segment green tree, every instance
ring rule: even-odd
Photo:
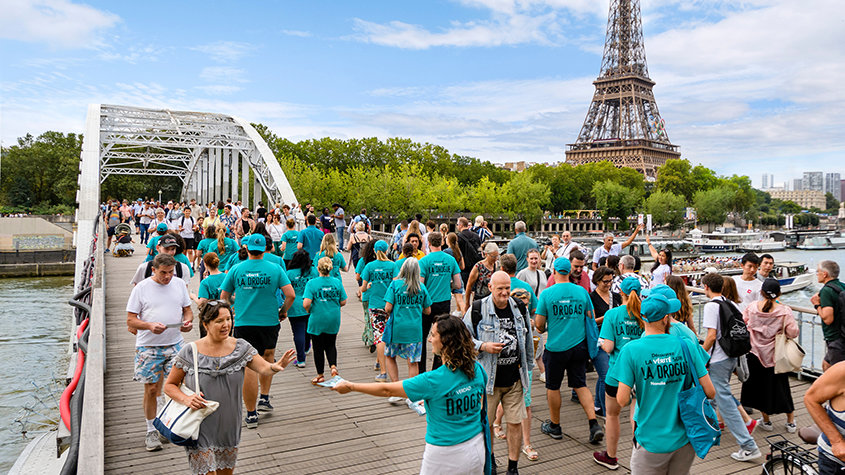
[[[840,203],[839,202],[832,193],[828,192],[825,195],[826,205],[826,209],[828,214],[834,214],[838,213]]]
[[[70,205],[74,204],[82,140],[81,135],[47,131],[36,138],[30,134],[18,139],[18,144],[1,150],[3,171],[0,186],[4,203],[17,206],[31,207],[37,205]]]
[[[536,224],[540,222],[544,211],[549,205],[550,190],[547,184],[534,180],[533,173],[527,170],[514,176],[501,187],[501,192],[503,208],[512,219],[520,218],[531,224]]]
[[[689,161],[684,159],[668,159],[665,164],[658,168],[655,190],[658,191],[668,192],[682,196],[689,202],[692,198],[696,190],[691,179],[691,165]]]
[[[684,197],[667,191],[658,191],[651,194],[645,201],[645,209],[647,213],[652,215],[653,221],[656,225],[667,225],[670,229],[675,230],[682,226],[684,222],[685,206],[685,201]]]
[[[593,186],[592,194],[605,222],[611,217],[616,217],[620,219],[623,227],[627,227],[627,218],[633,213],[635,208],[642,198],[642,191],[638,189],[631,189],[610,180],[596,182]]]
[[[699,221],[705,223],[722,224],[725,220],[735,193],[733,189],[725,186],[720,186],[709,190],[699,191],[694,195],[694,205]]]

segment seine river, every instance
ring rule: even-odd
[[[0,417],[0,473],[8,471],[31,437],[48,427],[53,429],[58,418],[58,403],[61,387],[53,382],[65,377],[69,359],[67,346],[71,324],[72,309],[66,302],[73,294],[71,277],[50,277],[52,278],[0,279],[0,359],[3,363],[0,367]],[[845,250],[819,251],[790,250],[773,254],[776,262],[789,261],[804,262],[812,271],[820,260],[831,259],[845,266]],[[819,285],[815,284],[807,289],[784,295],[784,302],[810,307],[809,298],[818,291]],[[30,431],[27,435],[22,434],[22,430]]]
[[[72,309],[66,302],[73,294],[73,277],[48,277],[46,278],[0,279],[0,369],[0,473],[6,473],[29,441],[44,430],[54,428],[59,417],[58,402],[63,384],[57,385],[53,381],[65,377],[69,361],[68,344],[71,327]],[[30,431],[27,435],[22,434],[23,430]]]

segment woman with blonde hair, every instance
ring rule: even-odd
[[[332,377],[338,376],[336,340],[340,324],[340,308],[346,304],[347,295],[341,281],[330,276],[332,269],[332,260],[328,257],[322,257],[318,262],[317,269],[320,276],[310,280],[306,285],[302,303],[304,310],[310,313],[308,320],[307,331],[312,344],[314,361],[317,375],[311,382],[317,384],[324,381],[324,365],[327,358]]]
[[[675,275],[667,275],[665,279],[665,285],[668,285],[676,294],[681,303],[681,307],[679,311],[671,315],[674,320],[687,325],[692,332],[697,334],[693,318],[693,307],[692,302],[683,279]]]
[[[406,241],[407,236],[411,235],[413,233],[420,237],[424,234],[421,231],[421,227],[420,222],[416,220],[413,220],[409,223],[407,231],[403,236],[400,245],[404,245]]]
[[[342,253],[338,250],[336,238],[334,234],[325,234],[323,237],[320,248],[320,252],[317,253],[313,261],[319,263],[321,258],[326,257],[330,259],[332,263],[331,277],[339,279],[341,278],[340,274],[341,270],[344,272],[348,272],[348,265]]]

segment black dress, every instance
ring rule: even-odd
[[[790,388],[788,373],[774,374],[774,367],[764,367],[756,355],[750,352],[746,355],[749,372],[749,378],[742,384],[741,399],[741,404],[746,407],[756,408],[767,415],[794,412],[794,405]]]

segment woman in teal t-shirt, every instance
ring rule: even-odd
[[[286,272],[295,292],[295,299],[288,312],[288,320],[291,326],[295,348],[297,353],[296,366],[301,368],[305,367],[306,355],[310,341],[307,331],[309,313],[303,306],[303,301],[306,285],[313,279],[319,277],[319,273],[314,268],[307,250],[302,249],[295,252],[289,262],[289,267]]]
[[[286,266],[287,266],[292,259],[294,254],[297,250],[297,241],[299,233],[294,229],[296,224],[294,219],[291,218],[286,220],[287,231],[281,236],[281,245],[280,250],[282,253]]]
[[[316,255],[314,259],[315,264],[323,257],[327,257],[331,259],[332,265],[331,277],[341,279],[340,271],[347,272],[348,270],[348,265],[342,253],[338,251],[336,238],[334,234],[325,234],[322,240],[320,250]]]
[[[620,435],[620,421],[621,407],[615,398],[618,391],[618,381],[611,376],[611,371],[623,347],[629,342],[640,338],[644,328],[644,324],[640,312],[641,301],[639,295],[642,291],[639,279],[632,277],[628,277],[621,282],[620,286],[622,301],[622,305],[605,312],[603,323],[600,331],[599,340],[602,350],[609,354],[609,361],[608,372],[605,382],[605,399],[607,411],[605,428],[607,444],[607,451],[594,453],[594,460],[605,467],[613,469],[618,468],[617,457],[618,442]],[[635,405],[631,404],[631,417],[633,417]]]
[[[392,381],[399,381],[396,357],[407,359],[409,378],[419,374],[418,364],[421,358],[422,344],[422,314],[430,314],[432,301],[424,284],[420,282],[420,273],[418,260],[409,258],[403,264],[397,279],[392,282],[385,295],[385,310],[390,316],[386,324],[386,333],[390,333],[390,341],[385,341],[385,352],[387,371]],[[389,398],[389,402],[394,403],[401,402],[401,398]]]
[[[324,381],[324,363],[327,358],[330,367],[332,377],[338,376],[336,339],[340,324],[340,308],[346,304],[347,296],[341,281],[329,276],[332,269],[331,259],[324,257],[318,262],[317,269],[320,276],[309,281],[306,285],[303,297],[303,308],[310,313],[307,326],[307,331],[312,342],[314,359],[317,375],[311,382],[315,385]]]
[[[384,344],[381,340],[388,314],[384,310],[385,304],[384,297],[394,277],[394,264],[387,256],[388,244],[384,241],[378,240],[373,245],[376,259],[365,265],[361,275],[362,282],[360,290],[363,301],[367,303],[368,318],[373,334],[373,339],[377,352],[377,367],[380,373],[375,379],[379,382],[388,382],[384,352]]]
[[[237,242],[233,239],[226,237],[226,232],[225,227],[221,224],[215,227],[210,226],[206,228],[205,237],[198,245],[197,249],[201,256],[208,252],[215,252],[218,256],[220,263],[220,270],[224,272],[228,270],[231,256],[237,254],[238,248]]]
[[[469,332],[459,317],[442,315],[435,318],[428,340],[434,353],[442,357],[443,365],[433,370],[403,381],[385,384],[342,381],[332,389],[341,394],[355,391],[375,396],[405,398],[411,401],[423,400],[426,413],[427,428],[425,437],[426,445],[420,470],[421,475],[442,474],[485,474],[485,465],[491,463],[489,452],[485,450],[485,442],[490,443],[487,417],[483,410],[485,400],[484,391],[488,377],[476,359],[476,353]]]
[[[199,309],[208,301],[220,299],[220,286],[227,275],[219,271],[219,259],[216,253],[212,252],[208,252],[203,257],[203,263],[208,274],[200,283],[199,290],[197,295],[191,294],[191,298],[196,304]],[[205,329],[203,325],[200,325],[200,333],[201,337],[205,337]]]

